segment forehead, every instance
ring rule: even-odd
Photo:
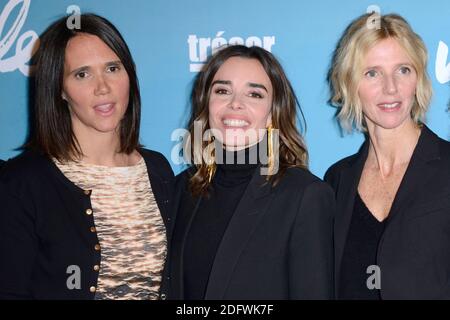
[[[270,80],[266,72],[261,64],[257,59],[237,57],[231,57],[224,62],[218,70],[215,75],[214,80],[220,79],[221,80],[227,80],[234,81],[241,80],[247,82],[263,83],[269,85],[270,85]]]
[[[397,65],[398,64],[407,63],[412,64],[412,60],[405,49],[402,47],[398,41],[392,38],[388,38],[382,40],[378,42],[368,49],[362,58],[363,63],[365,67],[374,65],[381,66]]]
[[[111,48],[108,47],[99,37],[90,34],[80,33],[68,41],[65,52],[65,60],[66,64],[77,64],[81,63],[87,65],[107,62],[111,61],[120,60]]]

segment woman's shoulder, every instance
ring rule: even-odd
[[[334,213],[335,195],[331,186],[306,169],[300,168],[289,168],[280,182],[279,185],[275,186],[276,192],[280,197],[281,201],[285,201],[286,197],[298,200],[298,205],[307,206],[309,210],[316,210],[312,208],[317,208],[315,216],[328,216]],[[323,208],[324,210],[318,209]]]
[[[450,159],[450,141],[448,141],[440,137],[438,137],[439,144],[441,155],[446,159]]]
[[[349,167],[349,165],[355,161],[358,156],[358,152],[354,154],[346,157],[337,161],[328,168],[324,176],[324,180],[327,181],[329,177],[334,176],[340,172],[344,169]]]
[[[13,180],[31,180],[39,176],[41,176],[44,171],[48,170],[50,161],[52,161],[44,155],[36,151],[26,150],[20,154],[15,157],[10,159],[4,163],[0,175],[0,179],[4,181]]]
[[[139,152],[144,159],[147,165],[153,172],[157,172],[161,176],[167,178],[173,178],[174,174],[169,162],[165,156],[161,153],[153,150],[141,148]]]
[[[35,151],[25,151],[17,156],[8,160],[4,165],[0,173],[0,184],[11,194],[26,200],[30,191],[40,193],[46,192],[48,185],[49,184],[56,179],[56,167],[52,166],[51,159],[42,154]]]
[[[166,157],[161,153],[157,151],[149,149],[144,148],[140,148],[142,149],[139,149],[139,152],[146,161],[150,161],[161,164],[168,164],[168,161]]]
[[[447,180],[447,186],[449,181],[450,173],[450,142],[436,135],[437,136],[438,148],[439,150],[436,157],[439,161],[435,161],[434,160],[433,165],[435,165],[439,172],[441,181],[442,180]]]
[[[195,166],[191,166],[187,168],[186,168],[178,174],[175,176],[176,185],[179,186],[187,185],[191,177],[195,174],[196,170]]]
[[[314,181],[321,180],[319,178],[309,171],[309,169],[300,167],[289,167],[291,168],[287,168],[282,179],[290,183],[295,181],[297,184],[300,180],[307,184]]]
[[[289,188],[294,188],[300,192],[309,188],[313,186],[318,189],[328,189],[329,187],[325,182],[305,168],[296,167],[292,167],[287,169],[280,183],[280,187]]]

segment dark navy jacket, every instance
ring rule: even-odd
[[[82,190],[68,180],[49,158],[34,152],[28,151],[6,163],[0,173],[0,299],[94,299],[98,276],[98,271],[94,270],[94,265],[100,265],[102,251],[95,247],[99,243],[95,229],[93,214],[86,214],[91,210],[90,191]],[[173,191],[173,173],[166,159],[159,153],[141,148],[140,152],[146,163],[153,192],[167,229],[170,234],[170,208]],[[79,266],[81,273],[81,289],[68,289],[67,280],[71,274],[66,272],[71,265]]]

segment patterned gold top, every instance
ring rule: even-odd
[[[157,299],[161,282],[163,268],[167,249],[166,230],[151,188],[145,162],[142,157],[137,165],[128,167],[110,167],[72,162],[62,164],[55,160],[53,161],[69,180],[79,187],[85,190],[92,190],[91,197],[92,208],[101,249],[101,262],[95,299]]]

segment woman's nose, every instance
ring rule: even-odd
[[[397,81],[394,76],[386,76],[384,80],[384,91],[388,94],[393,94],[397,93]]]
[[[230,102],[229,107],[232,109],[241,109],[243,108],[243,104],[241,100],[242,100],[240,96],[236,94],[234,94]]]
[[[95,95],[102,95],[106,94],[110,92],[110,88],[106,79],[101,75],[102,76],[97,76],[97,81],[95,91]]]

